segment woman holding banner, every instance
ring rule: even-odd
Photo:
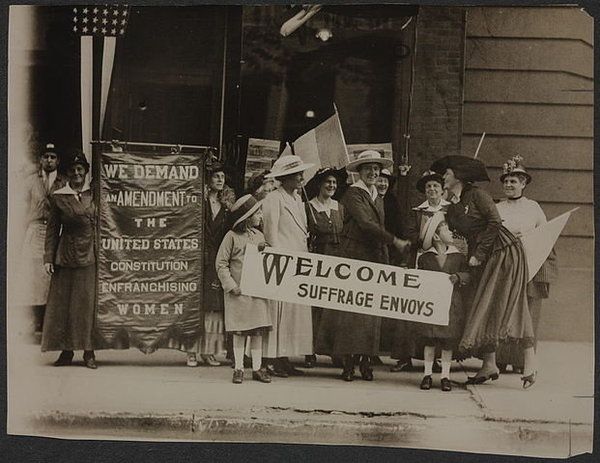
[[[71,365],[75,350],[83,350],[84,365],[91,369],[96,369],[93,340],[92,336],[95,314],[96,256],[95,250],[96,230],[96,210],[91,189],[84,183],[90,167],[83,153],[78,153],[72,161],[68,171],[68,181],[65,187],[55,190],[51,197],[51,204],[46,233],[44,263],[46,271],[51,275],[51,281],[43,328],[41,348],[43,352],[61,350],[61,354],[54,363],[55,367]]]
[[[495,204],[489,194],[472,184],[477,181],[489,181],[485,165],[476,159],[460,156],[447,156],[433,163],[430,169],[443,174],[445,187],[451,195],[451,204],[447,212],[447,222],[451,229],[465,237],[468,245],[468,263],[478,283],[458,351],[463,355],[482,355],[483,365],[476,375],[468,379],[467,384],[479,384],[499,378],[499,371],[496,362],[496,351],[499,341],[510,339],[520,343],[523,348],[525,357],[523,388],[529,388],[536,380],[533,326],[527,303],[526,291],[528,276],[526,259],[521,241],[503,226]]]
[[[348,164],[347,171],[358,172],[359,180],[349,187],[341,201],[345,211],[343,235],[341,242],[342,256],[349,258],[380,263],[387,263],[388,255],[387,246],[392,245],[401,252],[409,243],[396,237],[385,229],[384,204],[376,189],[375,184],[382,168],[390,167],[392,160],[382,158],[381,154],[373,150],[368,150],[359,154],[356,159]],[[344,381],[353,381],[355,363],[358,359],[361,376],[364,380],[373,381],[371,357],[377,355],[379,349],[381,320],[379,317],[338,311],[335,315],[335,327],[332,338],[332,355],[343,357],[343,371],[341,376]]]
[[[506,199],[496,205],[504,226],[516,236],[520,237],[525,233],[547,222],[546,216],[538,203],[523,196],[523,190],[533,180],[522,164],[522,157],[514,156],[503,165],[503,173],[500,177]],[[553,250],[541,268],[527,286],[527,297],[529,309],[532,319],[535,338],[535,347],[537,347],[537,333],[539,324],[542,300],[549,297],[549,287],[556,275],[556,255]],[[522,373],[524,357],[523,352],[519,345],[508,343],[501,343],[497,352],[497,364],[501,372],[505,372],[508,365],[512,365],[512,371]]]
[[[299,194],[304,182],[303,171],[312,168],[313,164],[304,163],[300,157],[293,155],[284,155],[276,160],[270,172],[265,177],[279,180],[281,187],[269,193],[263,201],[263,232],[267,243],[272,247],[294,251],[307,252],[308,227],[305,209]],[[281,377],[304,375],[303,371],[296,369],[289,361],[289,356],[309,355],[313,354],[312,317],[310,307],[298,304],[277,301],[271,303],[271,320],[273,328],[266,337],[262,353],[266,358],[275,359],[272,374]]]

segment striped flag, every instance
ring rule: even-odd
[[[294,153],[307,163],[312,163],[316,166],[304,172],[304,176],[306,181],[313,177],[316,172],[319,168],[326,167],[340,168],[346,166],[349,161],[348,154],[339,116],[336,109],[335,114],[323,122],[294,141],[293,145]]]
[[[125,5],[91,5],[73,7],[72,28],[73,32],[81,36],[81,108],[82,148],[91,163],[92,150],[91,143],[93,137],[94,105],[93,97],[94,91],[94,53],[101,53],[101,64],[99,117],[96,136],[101,136],[103,127],[113,67],[116,44],[116,38],[124,35],[129,21],[129,7]]]

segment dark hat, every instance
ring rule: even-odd
[[[71,161],[69,167],[73,167],[75,165],[81,165],[88,170],[89,170],[90,166],[84,153],[79,151]]]
[[[434,171],[430,170],[426,170],[416,184],[416,188],[420,193],[425,193],[425,187],[428,181],[435,181],[439,183],[443,188],[444,184],[444,180],[442,176],[438,173]]]
[[[264,183],[265,179],[270,181],[274,181],[269,178],[265,178],[266,174],[270,172],[269,170],[263,170],[265,171],[255,173],[249,178],[248,182],[248,186],[247,190],[252,193],[257,191]]]
[[[523,159],[520,155],[516,155],[503,164],[503,174],[499,177],[502,182],[506,177],[512,175],[517,176],[523,176],[526,180],[526,184],[529,184],[533,178],[527,172],[524,165],[522,163]]]
[[[41,155],[48,153],[52,153],[56,155],[58,158],[58,153],[57,151],[54,143],[47,143],[44,147],[44,149],[40,152],[40,156]]]
[[[442,175],[445,173],[446,169],[452,169],[457,177],[458,178],[465,182],[490,181],[485,165],[477,159],[460,155],[450,155],[440,158],[431,165],[430,169]]]
[[[221,162],[217,161],[215,161],[206,164],[206,173],[207,177],[211,177],[214,173],[219,172],[225,172],[225,170],[224,166]]]
[[[321,186],[326,177],[333,176],[337,179],[338,185],[343,185],[346,181],[348,177],[348,174],[345,169],[337,169],[330,167],[325,168],[320,168],[315,174],[307,183],[305,187],[306,194],[309,200],[317,196],[319,192]]]
[[[246,194],[237,200],[234,204],[231,209],[231,215],[232,229],[236,227],[240,223],[252,215],[255,211],[259,209],[262,203],[255,198],[250,194]]]

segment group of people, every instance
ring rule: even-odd
[[[384,350],[397,360],[391,371],[403,371],[415,357],[425,363],[420,389],[430,389],[437,358],[441,357],[441,390],[451,391],[450,361],[475,356],[484,359],[481,369],[467,381],[474,385],[495,379],[510,366],[521,373],[524,389],[537,382],[535,343],[541,300],[547,296],[555,268],[553,254],[530,283],[521,235],[547,221],[538,203],[522,196],[531,179],[518,155],[507,162],[500,178],[507,199],[496,205],[489,194],[474,183],[489,180],[485,166],[478,160],[461,156],[446,156],[433,163],[415,185],[427,200],[410,211],[402,211],[392,187],[397,178],[390,172],[393,162],[374,150],[363,151],[343,169],[321,168],[305,185],[304,172],[313,167],[294,154],[279,157],[270,170],[250,179],[248,192],[236,200],[234,190],[227,186],[224,165],[214,161],[206,168],[207,186],[205,194],[203,326],[198,328],[202,335],[194,346],[176,346],[187,352],[187,366],[197,366],[199,357],[210,367],[221,363],[214,357],[226,352],[233,362],[233,383],[243,382],[245,357],[251,362],[253,379],[268,384],[272,376],[283,377],[306,374],[289,360],[304,355],[306,369],[315,365],[315,354],[327,355],[342,369],[341,379],[352,382],[357,367],[362,380],[373,381],[373,365]],[[309,252],[446,273],[454,287],[447,327],[410,322],[258,298],[242,294],[240,284],[245,250],[247,243],[301,252]],[[44,266],[51,278],[42,338],[42,351],[61,350],[56,366],[71,364],[74,350],[84,350],[84,365],[96,369],[93,347],[94,293],[80,288],[94,288],[95,270],[94,240],[96,208],[85,179],[90,167],[82,154],[74,157],[63,181],[39,193],[45,212],[36,219],[33,233],[44,242]],[[45,154],[57,154],[48,147],[40,162],[39,180],[46,182]],[[347,185],[348,172],[356,174],[356,182]]]

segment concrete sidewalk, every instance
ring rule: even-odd
[[[275,377],[270,385],[251,381],[248,369],[244,385],[231,384],[232,369],[227,366],[187,368],[184,353],[165,350],[147,356],[135,350],[97,352],[99,369],[94,371],[79,366],[55,368],[51,366],[57,353],[39,353],[39,346],[28,344],[9,350],[9,433],[84,438],[124,438],[224,441],[324,443],[377,445],[563,457],[591,450],[593,414],[593,344],[543,342],[539,348],[540,372],[538,382],[528,391],[522,390],[518,375],[506,374],[493,383],[479,386],[456,385],[450,394],[439,391],[439,378],[434,374],[434,389],[425,392],[418,389],[422,372],[390,373],[389,366],[394,362],[385,358],[386,365],[375,368],[375,381],[371,383],[358,379],[349,384],[338,379],[339,370],[328,367],[328,358],[320,357],[321,364],[302,377],[282,379]],[[478,367],[479,361],[473,360],[453,365],[452,380],[461,383]]]

